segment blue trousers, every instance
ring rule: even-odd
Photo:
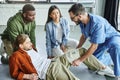
[[[105,42],[105,43],[99,45],[97,49],[93,54],[95,56],[103,63],[106,65],[108,65],[112,63],[113,61],[114,67],[114,73],[115,75],[120,77],[120,37],[116,36],[114,37],[113,37]],[[108,54],[109,52],[109,56]]]

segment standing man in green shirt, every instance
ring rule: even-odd
[[[35,23],[35,16],[36,12],[35,14],[35,9],[33,5],[29,4],[25,4],[22,9],[22,10],[15,14],[14,16],[10,17],[7,23],[7,27],[4,31],[2,35],[2,39],[4,46],[4,48],[7,54],[7,56],[10,56],[13,52],[14,49],[13,48],[14,44],[13,44],[17,36],[18,35],[22,34],[26,34],[29,35],[30,38],[32,43],[33,43],[34,46],[36,46],[35,33],[36,24]],[[1,60],[4,64],[4,58],[3,60],[4,56],[3,58],[2,56]]]

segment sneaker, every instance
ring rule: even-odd
[[[97,72],[97,74],[102,75],[110,76],[111,77],[115,77],[113,70],[107,66],[106,68],[101,70]]]
[[[9,62],[8,63],[9,57],[5,52],[4,55],[1,56],[1,60],[2,64],[8,64]]]
[[[120,80],[120,77],[115,77],[115,80]]]

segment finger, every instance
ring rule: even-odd
[[[74,63],[71,64],[74,66]]]
[[[73,62],[72,65],[75,66],[77,65]]]
[[[36,76],[35,75],[33,79],[35,80],[38,80],[38,77]]]
[[[40,77],[36,76],[36,80],[37,79]]]
[[[38,75],[35,73],[33,73],[33,75]]]

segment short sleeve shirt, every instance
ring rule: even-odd
[[[114,27],[109,24],[107,20],[99,16],[91,14],[89,14],[90,20],[86,25],[82,23],[80,23],[80,26],[82,34],[84,34],[86,39],[87,38],[89,37],[90,38],[90,42],[93,43],[99,44],[103,43],[107,40],[114,36],[120,36],[120,33],[117,32],[114,28]]]

